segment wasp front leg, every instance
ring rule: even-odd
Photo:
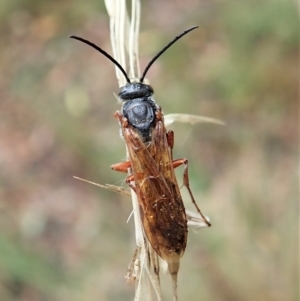
[[[131,168],[131,162],[129,161],[124,161],[126,162],[122,162],[111,165],[111,168],[115,171],[126,173],[127,173],[129,168]]]
[[[121,172],[124,173],[128,173],[128,169],[132,168],[131,167],[131,162],[129,161],[124,161],[126,162],[117,163],[112,165],[111,168],[115,171]],[[135,177],[137,177],[137,179],[143,178],[143,174],[136,174],[135,176],[132,174],[131,174],[126,177],[126,182],[131,189],[134,190],[135,193],[137,193],[135,186],[131,183],[135,180]]]
[[[130,161],[126,161],[124,162],[118,163],[111,165],[111,168],[115,171],[121,172],[124,173],[128,173],[128,169],[132,168],[131,167],[131,163]],[[126,177],[126,183],[134,190],[135,190],[133,185],[131,185],[131,182],[134,181],[134,177],[132,174]]]

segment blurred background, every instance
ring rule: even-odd
[[[213,226],[209,229],[190,231],[187,249],[182,260],[178,283],[180,300],[273,301],[298,300],[298,217],[298,112],[299,40],[298,8],[294,1],[266,0],[238,1],[212,0],[160,1],[143,2],[140,41],[141,69],[170,40],[185,29],[196,24],[200,27],[178,42],[156,62],[147,75],[155,91],[155,99],[163,108],[165,113],[188,113],[220,118],[227,126],[175,124],[175,158],[189,158],[191,187],[202,211],[211,218]],[[74,175],[102,184],[124,185],[125,175],[111,171],[110,165],[125,160],[125,148],[113,113],[120,108],[113,94],[118,92],[113,64],[95,50],[68,38],[73,33],[95,42],[110,53],[109,20],[102,1],[64,1],[2,0],[0,10],[1,47],[0,100],[0,301],[133,300],[134,286],[126,285],[124,277],[135,248],[133,220],[126,222],[131,210],[130,198],[75,180]],[[167,274],[163,278],[164,300],[171,300],[171,282]],[[187,194],[182,192],[187,208],[193,208]],[[182,170],[178,170],[178,180],[182,184]]]

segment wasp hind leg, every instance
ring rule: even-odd
[[[186,159],[181,159],[173,160],[173,155],[174,139],[174,132],[170,129],[166,134],[167,138],[167,142],[170,149],[171,158],[173,161],[172,162],[173,168],[177,168],[179,166],[184,165],[183,181],[183,185],[187,188],[188,191],[192,201],[198,212],[208,226],[211,226],[211,224],[205,217],[200,210],[195,200],[191,190],[190,188],[188,170],[188,160]]]
[[[195,200],[191,190],[189,182],[188,167],[188,160],[186,159],[176,159],[178,160],[173,160],[173,167],[175,168],[179,166],[184,165],[183,181],[183,185],[186,187],[188,191],[192,201],[198,212],[201,216],[205,222],[208,226],[211,226],[211,224],[207,219],[202,213],[199,208]]]

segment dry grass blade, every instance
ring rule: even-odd
[[[124,70],[126,70],[126,57],[125,50],[128,46],[124,47],[125,45],[125,41],[128,41],[127,36],[129,23],[126,8],[126,1],[122,0],[104,0],[110,19],[110,34],[111,42],[113,53],[114,58],[123,66]],[[116,72],[116,76],[118,80],[119,86],[122,86],[126,84],[125,78],[118,68],[116,66],[115,70]]]
[[[188,226],[192,228],[198,229],[201,228],[208,227],[208,225],[204,219],[203,219],[201,215],[196,212],[191,211],[186,209],[186,214],[188,222]],[[209,217],[205,216],[204,216],[206,220],[210,221]]]
[[[82,178],[76,177],[78,176],[73,176],[73,178],[99,187],[105,189],[122,194],[128,196],[130,196],[131,195],[129,190],[120,186],[110,185],[112,184],[106,184],[104,185],[93,182]]]
[[[110,31],[112,48],[114,57],[123,67],[126,71],[126,66],[129,65],[129,78],[139,78],[138,42],[140,18],[140,13],[141,5],[139,0],[131,0],[131,20],[129,20],[128,14],[126,8],[126,1],[122,0],[105,0],[105,4],[110,18]],[[159,271],[158,264],[159,264],[157,254],[151,251],[152,249],[145,237],[142,226],[137,197],[135,193],[131,191],[136,237],[136,243],[138,247],[133,260],[133,264],[130,265],[133,270],[128,272],[129,282],[134,279],[136,284],[135,295],[135,301],[152,301],[156,300],[161,301],[161,294],[159,276],[155,271]],[[127,83],[122,73],[116,67],[116,74],[120,88]],[[106,186],[105,189],[111,189]],[[128,150],[127,155],[128,158]]]
[[[177,114],[173,113],[175,114],[169,114],[165,115],[165,125],[168,126],[175,122],[188,123],[192,124],[193,125],[197,123],[211,123],[220,125],[224,125],[226,124],[222,121],[218,119],[198,115],[186,114]]]

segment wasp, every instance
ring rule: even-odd
[[[174,170],[177,166],[184,165],[183,182],[187,189],[192,201],[205,223],[210,227],[210,222],[201,212],[196,203],[189,184],[188,169],[188,159],[173,159],[174,132],[165,130],[164,117],[161,107],[154,100],[154,91],[152,87],[144,83],[145,76],[152,65],[164,52],[180,38],[199,26],[194,26],[177,36],[158,53],[148,64],[139,80],[131,82],[124,68],[110,55],[102,49],[88,40],[75,36],[70,37],[89,45],[100,52],[117,66],[126,78],[127,84],[121,88],[118,95],[122,106],[121,111],[117,111],[114,115],[119,121],[121,132],[128,150],[129,160],[111,166],[113,170],[127,173],[129,169],[131,173],[125,180],[138,197],[140,213],[144,232],[154,251],[169,264],[174,264],[179,262],[184,253],[186,248],[188,231],[186,214],[179,187]]]

